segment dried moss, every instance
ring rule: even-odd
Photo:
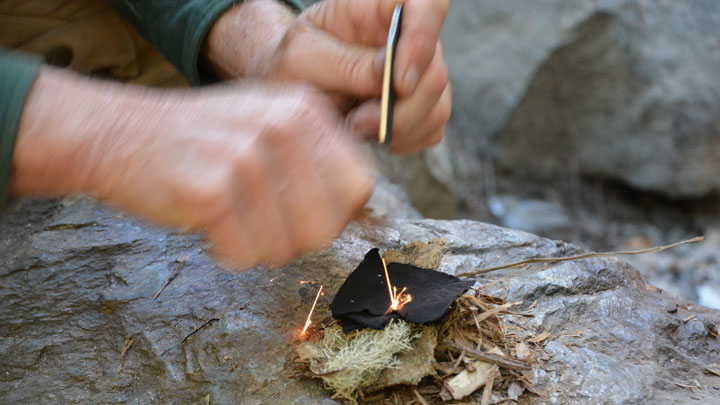
[[[411,349],[411,343],[418,335],[410,324],[400,320],[392,322],[383,330],[364,329],[345,335],[339,325],[333,325],[326,328],[324,337],[317,345],[322,353],[321,358],[313,360],[312,369],[334,393],[334,397],[353,401],[355,392],[374,383],[384,369],[397,367],[398,363],[396,356],[400,352]]]

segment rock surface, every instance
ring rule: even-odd
[[[578,252],[576,247],[529,234],[470,221],[400,220],[377,221],[371,218],[352,224],[326,251],[297,259],[280,270],[258,268],[244,273],[227,272],[216,267],[204,252],[201,238],[156,229],[87,201],[28,201],[15,204],[0,220],[0,395],[8,403],[198,403],[209,395],[211,403],[333,403],[317,382],[287,378],[290,350],[320,284],[329,292],[320,299],[318,319],[324,317],[333,294],[370,247],[397,248],[416,240],[445,239],[447,251],[439,269],[451,274],[537,256],[560,256]],[[720,343],[705,328],[720,322],[720,313],[667,297],[650,288],[632,267],[612,258],[514,268],[478,278],[480,284],[496,280],[485,291],[525,302],[518,311],[533,313],[533,318],[508,317],[523,327],[550,333],[535,370],[536,385],[550,403],[687,403],[691,397],[706,403],[720,402],[720,378],[704,375],[704,367],[720,359]],[[178,256],[190,256],[175,278],[154,302],[153,297],[175,267]],[[120,354],[127,336],[135,339],[120,364]],[[185,337],[212,318],[218,318],[182,342]],[[696,380],[702,389],[682,388],[694,385]]]
[[[637,267],[645,278],[653,285],[676,296],[711,308],[720,309],[720,273],[717,268],[720,261],[720,231],[716,229],[708,233],[704,242],[696,246],[688,246],[654,255],[643,255],[627,257],[627,261]]]
[[[472,184],[483,178],[482,160],[490,160],[486,149],[493,148],[498,162],[504,170],[538,179],[566,178],[577,173],[619,180],[631,186],[672,196],[698,196],[720,189],[720,79],[720,2],[709,0],[691,2],[615,0],[551,0],[525,1],[453,0],[441,35],[453,85],[454,105],[449,131],[454,166],[459,174],[458,182]]]

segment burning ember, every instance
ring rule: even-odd
[[[311,317],[323,288],[323,286],[321,285],[315,298],[303,329],[302,328],[301,335],[305,335],[306,332],[308,328],[311,324]]]
[[[398,293],[396,287],[391,285],[386,263],[384,258],[381,258],[382,263],[387,283],[388,290],[391,304],[389,308],[388,312],[392,311],[396,311],[406,304],[412,301],[412,295],[403,293],[407,290],[407,287],[403,287],[403,289]]]

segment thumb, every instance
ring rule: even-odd
[[[382,67],[384,60],[384,53],[381,49],[348,43],[329,35],[322,31],[312,28],[307,28],[298,33],[295,38],[287,43],[285,51],[283,69],[285,75],[289,75],[291,79],[305,81],[327,91],[335,92],[358,98],[366,98],[377,97],[381,94],[382,72]]]
[[[364,102],[348,113],[346,120],[348,127],[350,127],[357,138],[365,141],[377,140],[380,123],[381,106],[379,100],[375,99],[371,99]]]

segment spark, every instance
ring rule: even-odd
[[[279,275],[270,279],[269,282],[273,282],[277,279],[285,275],[285,273],[283,273]]]
[[[397,287],[391,285],[387,268],[384,258],[381,258],[387,283],[390,300],[391,304],[390,306],[390,310],[395,311],[399,310],[401,308],[406,304],[412,301],[412,296],[409,294],[405,294],[406,289],[408,288],[404,287],[398,293]]]
[[[323,286],[321,285],[315,298],[310,311],[307,318],[305,325],[301,332],[301,335],[305,335],[306,332],[308,328],[311,324],[311,317],[316,305],[320,295],[321,295],[322,290]]]

